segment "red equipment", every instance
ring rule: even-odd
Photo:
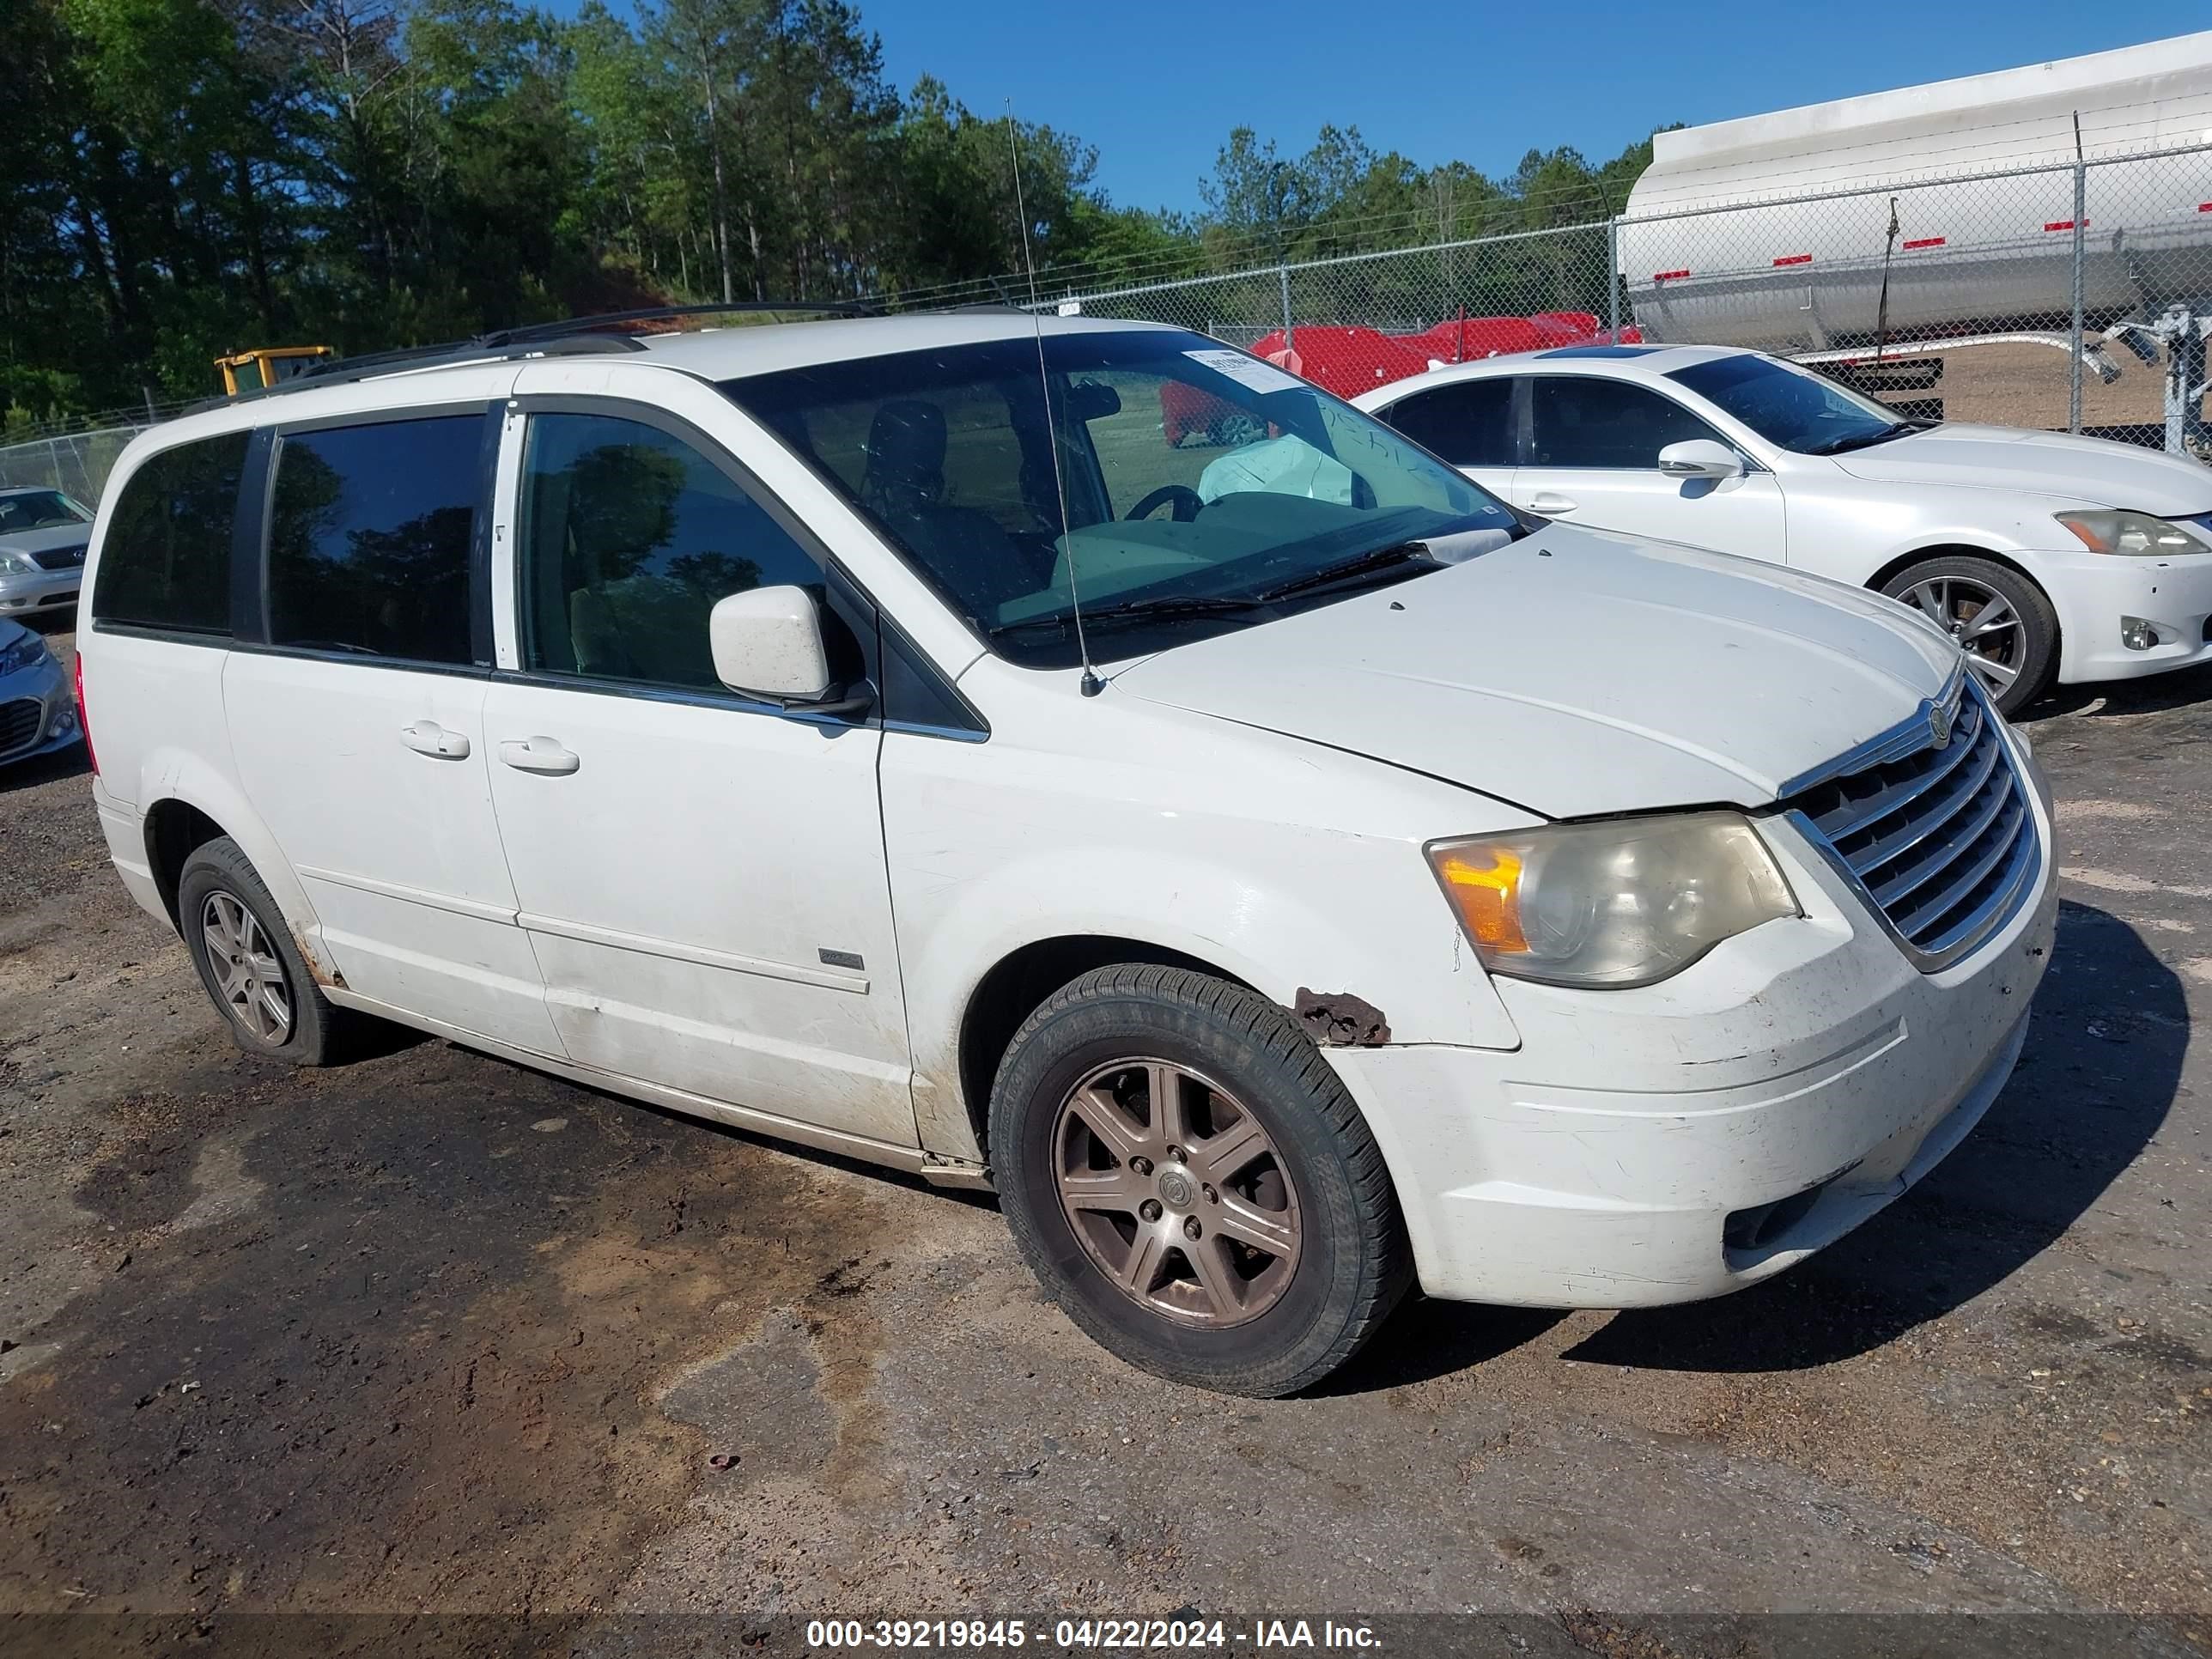
[[[1527,316],[1461,317],[1415,334],[1392,336],[1370,328],[1300,325],[1287,335],[1279,329],[1263,337],[1250,348],[1254,353],[1298,374],[1339,396],[1347,398],[1436,366],[1569,345],[1615,343],[1592,313],[1549,312]],[[1640,343],[1641,332],[1632,326],[1620,331],[1620,343]]]

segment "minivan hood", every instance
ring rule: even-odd
[[[1840,468],[1855,477],[1883,483],[1954,485],[2087,501],[2172,518],[2212,511],[2212,474],[2195,461],[2106,440],[1996,427],[1948,423],[1832,458]]]
[[[1749,807],[1773,802],[1784,785],[1904,720],[1942,690],[1959,658],[1948,639],[1888,599],[1751,561],[1555,524],[1518,543],[1469,562],[1275,622],[1171,649],[1118,672],[1115,685],[1140,697],[1377,758],[1459,784],[1553,818],[1727,802]]]

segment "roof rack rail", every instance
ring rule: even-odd
[[[331,361],[309,368],[275,385],[194,403],[184,412],[192,414],[323,386],[350,384],[383,375],[434,368],[503,362],[529,357],[642,351],[644,344],[631,337],[617,335],[585,335],[539,342],[502,342],[490,337],[416,348],[406,348]]]
[[[752,301],[658,307],[584,316],[553,322],[492,331],[478,337],[482,343],[503,344],[570,337],[628,324],[721,314],[810,313],[851,318],[875,317],[883,314],[875,307],[861,301]]]
[[[426,368],[543,356],[643,351],[647,346],[635,335],[614,331],[620,325],[694,316],[730,313],[814,313],[855,318],[881,315],[875,308],[860,301],[745,301],[727,303],[659,307],[579,317],[550,323],[490,331],[468,339],[347,357],[315,364],[273,386],[194,403],[184,412],[193,413],[314,387],[348,384],[386,374]]]

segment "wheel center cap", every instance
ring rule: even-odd
[[[1162,1200],[1170,1206],[1179,1209],[1186,1208],[1191,1204],[1194,1193],[1194,1184],[1188,1173],[1178,1168],[1169,1168],[1159,1172],[1158,1185]]]

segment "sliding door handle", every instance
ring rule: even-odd
[[[507,766],[525,771],[550,775],[563,775],[575,773],[580,765],[580,757],[551,737],[535,735],[526,739],[501,741],[498,750],[499,758]]]

